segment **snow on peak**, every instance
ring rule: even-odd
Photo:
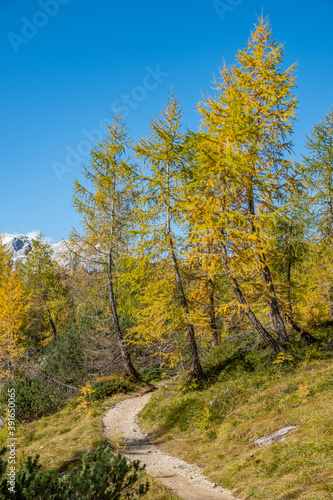
[[[13,263],[16,264],[25,260],[27,254],[32,247],[32,242],[40,233],[36,231],[32,232],[27,234],[28,235],[18,234],[12,235],[14,234],[5,233],[1,234],[1,238],[3,243],[11,253],[12,257]],[[63,242],[56,243],[51,243],[50,246],[54,256],[56,260],[57,257],[63,249]]]

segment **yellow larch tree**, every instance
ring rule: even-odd
[[[171,94],[167,107],[156,119],[151,121],[150,133],[147,137],[140,139],[138,143],[134,148],[138,159],[143,160],[147,169],[147,174],[145,178],[145,191],[140,203],[141,207],[138,218],[141,229],[141,236],[144,243],[141,247],[149,251],[151,260],[164,261],[168,266],[168,271],[172,277],[178,299],[174,309],[177,316],[179,312],[183,319],[183,329],[187,334],[188,349],[193,369],[193,375],[199,382],[205,378],[199,355],[191,307],[188,298],[184,276],[182,270],[182,238],[180,229],[178,224],[180,219],[177,206],[182,171],[186,166],[188,159],[184,141],[185,136],[182,130],[182,113],[177,99]],[[156,314],[160,313],[158,303],[155,299],[155,306]],[[170,322],[164,322],[166,328]]]
[[[14,270],[10,270],[3,275],[0,285],[0,373],[0,377],[13,377],[16,369],[24,353],[23,343],[24,339],[21,329],[25,321],[28,309],[27,298],[18,275]]]
[[[199,141],[198,165],[194,171],[195,191],[191,203],[187,203],[187,212],[191,219],[192,234],[211,239],[214,243],[214,260],[219,256],[240,305],[255,328],[277,353],[282,347],[269,333],[250,306],[247,296],[252,293],[262,311],[268,305],[278,342],[288,342],[288,337],[278,300],[277,285],[274,281],[269,260],[273,243],[270,231],[282,205],[297,185],[292,161],[287,156],[293,151],[290,137],[297,103],[292,93],[295,83],[294,66],[282,70],[283,47],[272,39],[268,23],[261,17],[251,36],[246,49],[238,52],[235,66],[221,68],[220,78],[216,80],[216,96],[205,98],[199,109],[202,116],[203,129]],[[248,280],[252,280],[251,292],[246,293]]]

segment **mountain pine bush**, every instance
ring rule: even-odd
[[[6,475],[8,463],[1,458],[6,451],[5,447],[0,453],[0,500],[70,500],[74,499],[99,500],[123,500],[127,499],[138,500],[143,497],[149,488],[148,482],[140,482],[140,472],[144,470],[145,466],[141,466],[138,461],[129,462],[119,454],[114,456],[109,447],[103,448],[99,447],[95,450],[90,451],[83,455],[81,466],[79,470],[74,470],[60,477],[55,469],[43,470],[39,460],[39,454],[34,457],[28,457],[27,461],[17,469],[14,492],[9,491],[9,485]]]

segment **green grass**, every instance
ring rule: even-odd
[[[291,353],[293,361],[282,364],[273,364],[271,355],[264,349],[246,354],[242,351],[225,343],[208,359],[206,368],[210,377],[204,387],[184,390],[185,380],[160,388],[142,412],[140,418],[144,428],[163,449],[203,468],[210,479],[226,488],[233,490],[238,497],[249,499],[278,500],[296,499],[321,500],[333,498],[333,414],[332,410],[333,364],[330,355],[317,348],[306,349],[296,345]],[[283,441],[264,447],[254,446],[253,441],[284,427],[296,425],[298,429]]]

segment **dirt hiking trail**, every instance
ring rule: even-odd
[[[171,456],[158,449],[154,444],[150,442],[147,436],[142,433],[136,420],[137,415],[147,403],[153,394],[150,392],[145,394],[127,399],[117,404],[108,411],[103,420],[104,431],[109,440],[120,439],[122,453],[132,460],[140,460],[141,463],[145,463],[147,472],[161,481],[181,498],[187,500],[236,500],[231,492],[213,484],[204,477],[199,467],[187,463],[180,459]]]

